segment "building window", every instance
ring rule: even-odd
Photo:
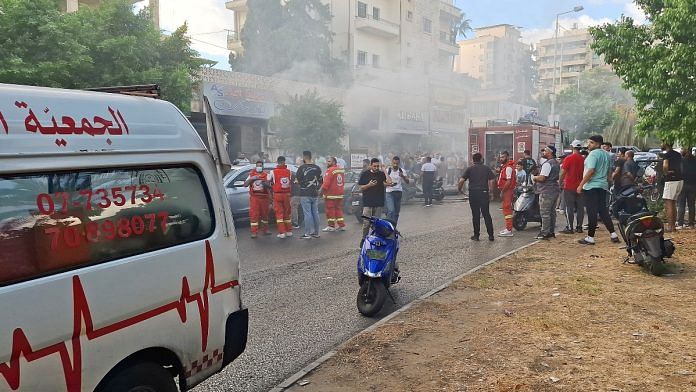
[[[367,52],[363,51],[358,51],[357,54],[357,65],[359,66],[363,66],[367,64]]]
[[[372,57],[372,64],[374,68],[379,68],[380,66],[380,56],[375,54],[373,54]]]
[[[432,33],[432,21],[429,19],[424,17],[423,20],[423,31],[426,33]]]
[[[362,18],[366,18],[367,16],[367,4],[362,2],[358,2],[357,16]]]
[[[412,21],[413,21],[413,13],[412,11],[408,11],[407,14],[407,20]]]
[[[374,7],[373,8],[373,19],[376,20],[380,20],[380,8]]]

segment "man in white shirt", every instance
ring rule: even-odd
[[[396,224],[399,218],[404,183],[408,184],[410,181],[405,170],[400,167],[400,159],[398,156],[394,156],[391,161],[391,165],[385,172],[388,180],[391,179],[391,184],[386,187],[385,209],[387,218]]]
[[[438,169],[436,165],[432,163],[432,158],[428,156],[425,159],[425,161],[421,168],[422,176],[421,174],[425,206],[428,207],[432,206],[432,201],[433,187],[436,175]]]

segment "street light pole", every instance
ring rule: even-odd
[[[552,79],[551,107],[551,126],[555,125],[555,111],[556,89],[556,77],[558,50],[559,21],[559,16],[575,12],[580,12],[585,8],[582,6],[575,6],[572,10],[556,14],[556,19],[554,41],[554,63]],[[562,77],[562,71],[559,76]],[[562,65],[562,58],[561,60],[561,67]]]

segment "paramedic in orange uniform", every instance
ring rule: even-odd
[[[293,178],[292,172],[286,167],[286,158],[280,155],[277,159],[277,167],[270,172],[269,181],[272,184],[274,209],[276,217],[276,224],[278,232],[277,238],[284,238],[292,236],[292,213],[290,204]]]
[[[325,210],[328,223],[328,226],[322,230],[323,232],[345,231],[345,225],[343,213],[345,174],[345,170],[337,165],[337,159],[331,156],[327,161],[327,168],[321,189],[321,193],[324,197],[325,201]]]
[[[250,218],[251,237],[256,238],[258,233],[269,234],[268,220],[269,210],[268,174],[263,171],[263,161],[257,161],[255,169],[251,171],[247,179],[244,184],[245,187],[249,187],[250,193],[250,208],[249,212]]]

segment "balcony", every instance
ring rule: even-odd
[[[247,4],[247,0],[230,0],[225,3],[225,5],[228,10],[237,11],[247,11],[248,9]]]
[[[459,19],[462,11],[457,7],[455,6],[451,0],[440,0],[440,11],[448,14],[457,19]]]
[[[441,32],[440,38],[438,43],[438,47],[440,51],[446,52],[450,54],[455,55],[459,54],[459,46],[454,40],[452,34],[449,33]]]
[[[239,33],[235,31],[228,31],[227,42],[227,46],[229,50],[237,52],[241,51],[243,49],[242,44]]]
[[[373,16],[368,14],[366,17],[356,16],[355,23],[355,28],[364,32],[380,36],[386,38],[397,38],[400,34],[400,27],[398,24],[382,19],[374,19]]]

